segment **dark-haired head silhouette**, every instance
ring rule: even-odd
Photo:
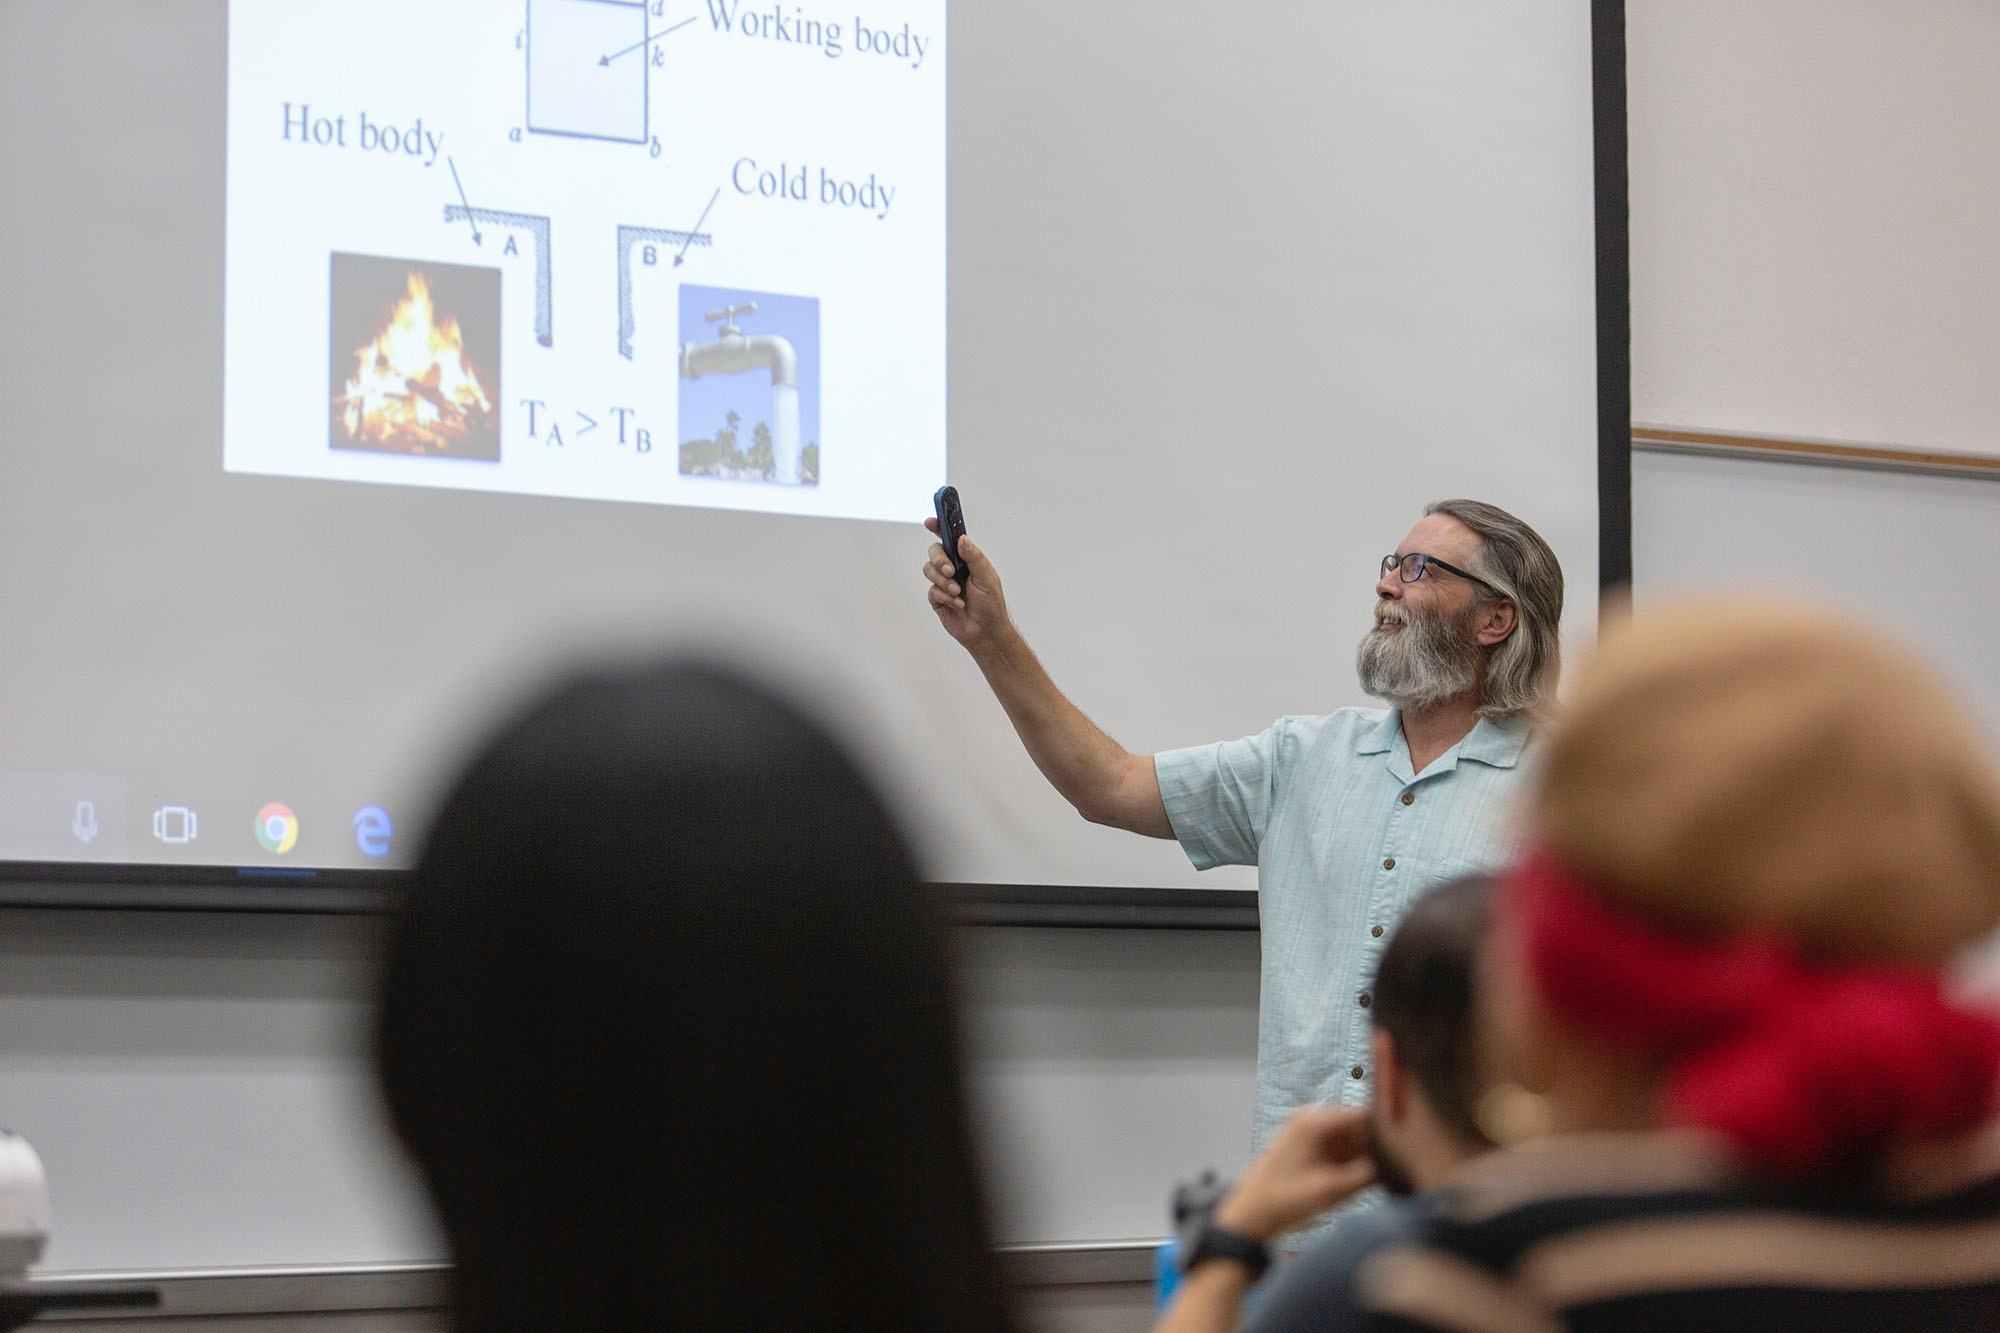
[[[712,667],[669,665],[592,675],[560,686],[508,723],[473,760],[443,802],[393,927],[383,978],[376,1054],[394,1123],[419,1164],[453,1249],[455,1305],[460,1328],[747,1328],[1000,1329],[1007,1326],[964,1104],[947,934],[881,798],[826,733],[775,695]]]

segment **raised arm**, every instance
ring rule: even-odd
[[[997,570],[970,537],[961,539],[958,550],[970,573],[963,587],[953,576],[952,564],[940,543],[932,543],[924,568],[932,608],[946,631],[971,654],[1041,773],[1087,820],[1162,839],[1174,837],[1161,796],[1152,757],[1128,752],[1064,697],[1010,619]],[[935,519],[925,524],[935,534]]]

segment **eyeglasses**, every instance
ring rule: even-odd
[[[1414,552],[1403,556],[1391,554],[1384,557],[1380,566],[1380,574],[1385,577],[1393,570],[1397,571],[1402,582],[1418,582],[1429,568],[1441,569],[1486,588],[1497,596],[1506,598],[1510,596],[1496,585],[1427,553]]]

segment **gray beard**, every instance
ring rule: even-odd
[[[1478,608],[1474,604],[1457,618],[1434,615],[1413,615],[1397,633],[1369,630],[1356,647],[1356,670],[1364,692],[1406,710],[1427,708],[1472,691],[1478,683],[1480,653],[1471,628]]]

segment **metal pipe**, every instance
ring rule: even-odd
[[[730,333],[710,343],[683,343],[680,358],[680,375],[689,381],[710,374],[733,374],[768,368],[772,377],[772,411],[770,424],[775,480],[788,484],[799,484],[802,480],[797,401],[797,353],[789,340],[781,336]]]

